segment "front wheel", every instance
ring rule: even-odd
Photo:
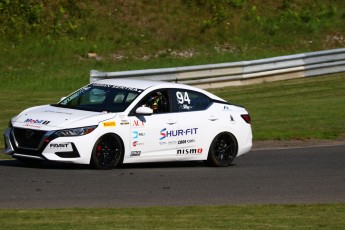
[[[238,148],[237,142],[234,136],[231,134],[227,132],[223,132],[223,133],[218,134],[214,139],[211,144],[208,156],[207,163],[212,166],[223,167],[230,165],[232,161],[233,161],[237,154]]]
[[[105,134],[97,140],[93,149],[91,159],[91,163],[95,168],[100,169],[112,169],[122,164],[123,158],[123,154],[124,150],[121,139],[116,135],[114,134]]]

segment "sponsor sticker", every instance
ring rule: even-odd
[[[141,151],[131,151],[130,157],[131,156],[140,156],[141,155]]]
[[[134,120],[132,124],[133,127],[144,127],[145,123],[144,121],[138,120]]]
[[[72,113],[60,111],[50,110],[46,110],[42,112],[51,113],[64,114],[68,115],[72,115]]]
[[[141,137],[145,136],[145,133],[137,131],[132,131],[132,138],[135,139],[139,139],[137,138]]]
[[[196,135],[197,133],[198,128],[179,129],[177,130],[168,130],[165,128],[164,128],[160,130],[160,136],[159,140],[162,140],[169,137],[181,136]]]
[[[180,140],[179,139],[178,144],[188,144],[193,143],[196,141],[194,139],[191,139],[187,140]]]
[[[31,127],[39,129],[40,129],[44,126],[40,126],[29,124],[24,124],[26,125],[22,125],[26,127]]]
[[[177,151],[177,155],[196,155],[201,154],[203,153],[203,149],[201,148],[190,148],[188,149],[178,149]]]
[[[112,85],[104,84],[94,83],[91,85],[96,86],[111,88],[122,89],[136,92],[140,93],[144,90],[135,88],[123,86]]]
[[[101,123],[103,124],[103,127],[115,127],[116,126],[116,122],[114,121],[110,121],[112,122],[105,122]]]
[[[37,124],[47,125],[52,121],[45,120],[33,119],[29,118],[25,120],[24,123]]]
[[[133,147],[141,146],[145,144],[144,143],[136,141],[133,141],[132,146],[133,144]]]
[[[49,146],[51,150],[58,151],[73,151],[71,143],[50,143]]]

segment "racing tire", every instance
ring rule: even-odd
[[[236,138],[231,134],[227,132],[222,132],[217,135],[213,140],[210,146],[207,162],[208,165],[218,167],[225,167],[231,164],[232,162],[235,158],[237,154],[238,150],[238,146]]]
[[[94,146],[91,157],[91,164],[94,168],[99,169],[113,169],[120,166],[121,165],[123,161],[123,157],[124,149],[123,144],[121,140],[117,135],[113,134],[105,134],[98,139]]]

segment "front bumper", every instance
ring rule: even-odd
[[[10,140],[11,130],[12,129],[8,128],[5,131],[4,135],[4,139],[5,145],[4,154],[10,155],[14,154],[14,149]]]
[[[53,135],[54,131],[40,131],[27,129],[15,128],[6,128],[4,135],[5,146],[4,153],[11,156],[15,158],[28,158],[42,160],[50,160],[64,162],[69,162],[74,163],[74,161],[80,160],[80,155],[75,144],[72,142],[60,141],[58,140],[63,138],[58,138]],[[30,141],[30,136],[25,136],[25,133],[33,133],[34,138]],[[36,133],[40,133],[37,136]]]

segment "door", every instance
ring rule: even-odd
[[[137,115],[130,116],[131,134],[131,157],[146,158],[148,157],[153,158],[157,158],[157,162],[161,158],[170,158],[176,156],[176,150],[178,134],[178,120],[176,114],[171,112],[171,107],[170,98],[168,90],[155,90],[147,95],[134,109],[134,110],[140,106],[150,107],[153,111],[152,115],[139,116]]]
[[[179,124],[179,128],[180,132],[184,134],[178,137],[177,144],[177,156],[183,160],[194,159],[201,159],[207,157],[209,144],[213,130],[214,125],[210,115],[207,110],[211,103],[210,99],[205,95],[201,93],[190,90],[180,89],[176,89],[172,94],[172,103],[176,105],[174,108],[178,115]]]

